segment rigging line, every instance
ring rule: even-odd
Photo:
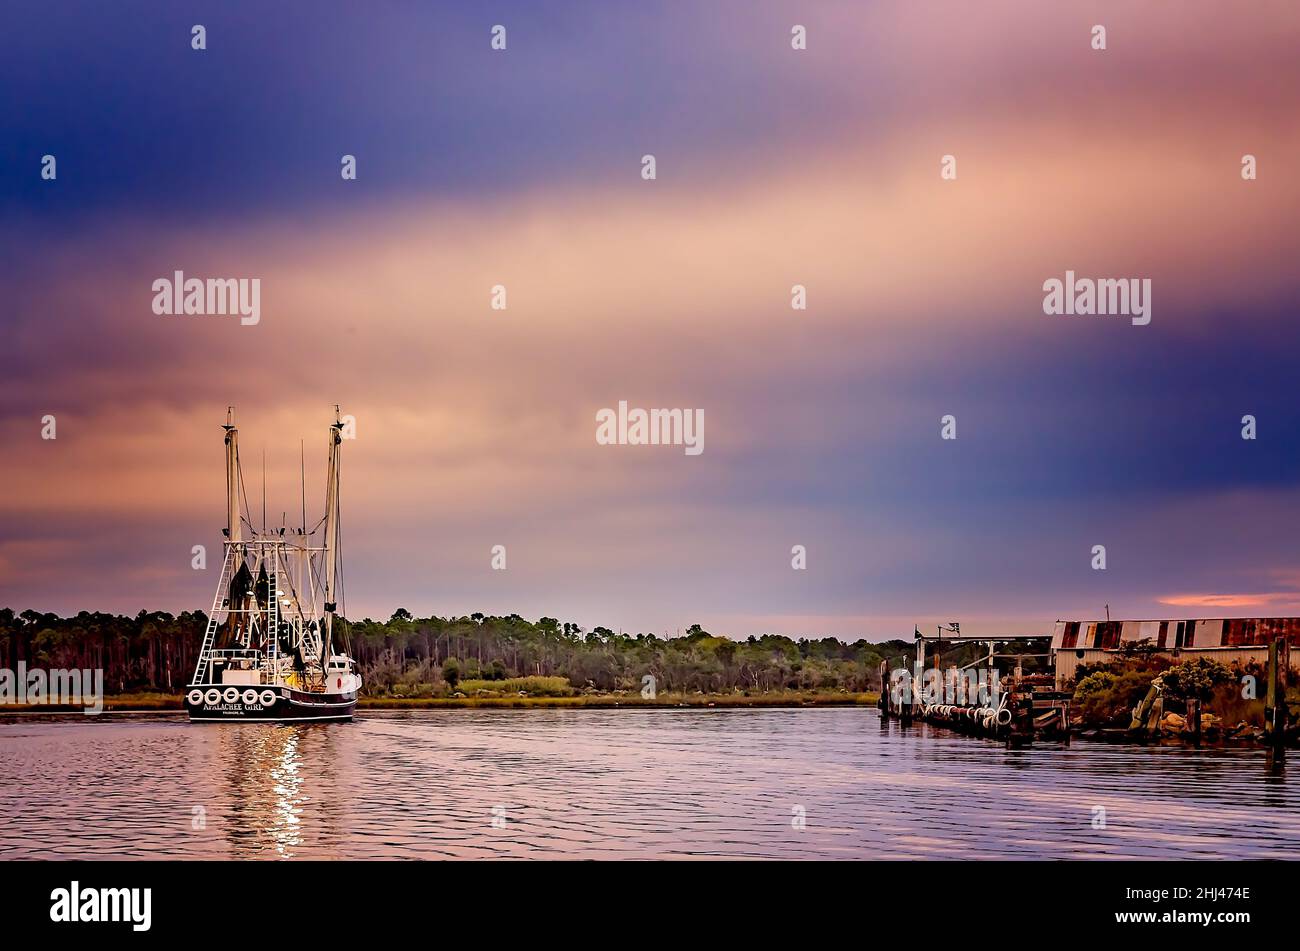
[[[248,508],[246,492],[242,470],[242,460],[239,455],[238,448],[236,448],[235,456],[236,468],[238,474],[239,492],[243,504],[240,508],[240,521],[247,523],[251,533],[256,534],[256,530],[250,520],[244,516],[244,509]]]
[[[284,574],[287,580],[287,587],[293,599],[295,606],[297,615],[299,620],[305,620],[302,610],[302,605],[292,578],[292,572],[288,570],[288,563],[286,561]],[[277,576],[277,588],[278,586],[278,574]]]
[[[322,590],[323,595],[323,582],[320,573],[317,568],[317,560],[316,553],[312,553],[308,560],[309,578],[309,583],[311,586],[313,602],[313,612],[315,608],[315,597],[317,590]]]
[[[335,561],[338,590],[337,603],[343,607],[343,613],[346,618],[346,607],[342,558],[341,553],[341,492],[335,491],[335,516],[336,520],[335,531]],[[340,453],[336,466],[335,483],[337,487],[341,481],[341,455]]]

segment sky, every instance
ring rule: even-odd
[[[1043,633],[1064,618],[1300,615],[1300,414],[1295,397],[1300,244],[1300,8],[1286,2],[772,2],[594,3],[61,4],[16,8],[0,41],[0,271],[5,372],[0,380],[0,605],[55,612],[208,609],[217,568],[192,569],[192,545],[218,550],[225,515],[221,430],[227,404],[236,405],[246,481],[258,484],[265,450],[271,516],[299,511],[299,443],[305,440],[309,511],[322,509],[326,428],[335,402],[356,419],[356,438],[343,444],[343,548],[348,616],[518,614],[662,635],[698,622],[713,633],[890,638],[956,619],[966,633]],[[180,269],[188,276],[260,279],[261,320],[154,314],[152,282]],[[1044,314],[1044,280],[1086,276],[1151,279],[1151,321]],[[597,444],[596,412],[618,406],[702,409],[706,448]],[[807,310],[791,309],[792,285],[806,286]],[[206,50],[191,49],[192,25],[206,26]],[[342,155],[356,156],[356,180],[340,176]],[[494,545],[506,546],[507,570],[490,567]],[[807,49],[791,49],[793,25],[806,27]],[[496,284],[507,287],[507,309],[489,306]],[[506,50],[490,48],[495,24],[506,26]],[[57,178],[42,179],[42,156],[56,156]],[[1255,155],[1257,178],[1242,178],[1242,156]],[[1256,417],[1256,439],[1242,439],[1243,415]],[[43,416],[55,416],[57,439],[42,439]],[[940,177],[943,155],[955,157],[956,179]],[[642,178],[643,155],[655,155],[656,179]]]

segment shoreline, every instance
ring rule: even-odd
[[[876,706],[879,694],[871,693],[844,694],[836,693],[799,692],[787,695],[777,694],[751,696],[722,694],[685,695],[665,694],[655,699],[610,694],[584,695],[565,697],[471,697],[449,698],[370,698],[358,700],[358,709],[493,708],[540,708],[563,707],[592,708],[768,708],[822,706]]]
[[[652,700],[636,695],[601,694],[566,696],[412,698],[398,697],[361,697],[357,703],[357,710],[388,710],[486,708],[526,709],[533,708],[786,708],[814,706],[875,706],[879,700],[876,693],[837,693],[809,691],[747,696],[727,694],[663,694]],[[183,695],[152,694],[105,696],[103,712],[184,712]],[[85,713],[82,706],[42,704],[0,705],[0,716],[17,713],[32,714]]]

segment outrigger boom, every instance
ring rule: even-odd
[[[186,690],[185,705],[192,722],[259,720],[266,721],[351,720],[362,680],[347,652],[336,653],[334,621],[339,597],[339,465],[344,423],[335,405],[335,419],[329,428],[329,454],[324,517],[310,532],[305,523],[296,531],[256,529],[247,518],[233,407],[229,407],[225,431],[227,514],[221,571],[193,677]],[[323,543],[312,544],[319,531]]]

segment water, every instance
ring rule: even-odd
[[[741,857],[792,858],[1300,858],[1300,755],[1281,773],[1271,772],[1262,751],[1114,746],[1080,741],[1019,750],[925,726],[901,727],[864,708],[744,710],[452,710],[365,714],[352,725],[193,725],[170,715],[13,719],[0,725],[0,858],[131,857],[143,858]]]

